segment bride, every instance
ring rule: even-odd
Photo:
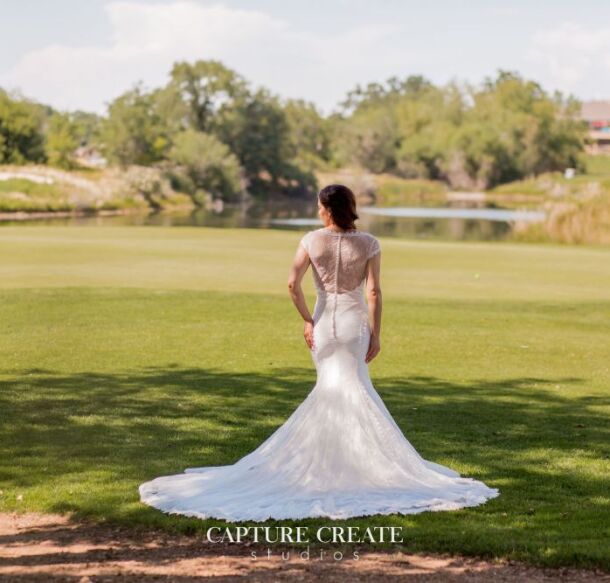
[[[453,469],[422,458],[403,434],[371,383],[367,364],[380,353],[382,297],[380,285],[380,244],[374,236],[355,227],[356,203],[353,192],[344,185],[329,185],[318,193],[318,213],[325,226],[306,233],[301,239],[290,271],[288,286],[293,302],[304,320],[304,337],[317,372],[316,383],[306,398],[281,426],[256,449],[232,465],[188,468],[181,474],[158,477],[139,486],[141,501],[167,513],[234,521],[322,517],[341,519],[366,515],[451,510],[480,504],[499,495],[499,490],[474,479],[462,477]],[[313,315],[309,312],[301,286],[302,279],[310,264],[317,293]]]

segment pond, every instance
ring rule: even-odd
[[[390,236],[404,238],[449,240],[499,240],[508,237],[514,224],[544,220],[544,212],[536,210],[512,210],[479,203],[465,207],[463,202],[458,206],[451,205],[431,207],[387,207],[359,206],[358,211],[360,217],[357,223],[359,229],[368,231],[378,236]],[[304,231],[322,226],[317,214],[317,205],[315,201],[292,201],[285,201],[244,205],[233,205],[225,204],[215,209],[199,209],[193,212],[168,213],[164,212],[143,214],[75,216],[2,221],[0,224],[25,224],[88,225],[116,225],[189,226],[286,229]]]

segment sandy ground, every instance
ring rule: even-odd
[[[246,579],[253,581],[302,581],[359,582],[366,581],[485,582],[610,581],[610,573],[569,568],[561,569],[544,569],[531,567],[512,561],[489,561],[466,557],[359,551],[358,561],[350,554],[337,562],[330,552],[322,559],[312,553],[309,560],[301,559],[295,549],[285,548],[291,553],[288,560],[283,559],[279,548],[272,546],[272,556],[267,556],[267,546],[245,545],[212,545],[197,537],[178,536],[156,531],[141,532],[83,521],[72,521],[69,516],[31,513],[0,513],[0,582],[51,582],[162,581],[191,582],[212,579],[222,583]],[[255,560],[249,554],[256,549],[259,558]]]

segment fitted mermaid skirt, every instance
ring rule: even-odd
[[[370,337],[367,306],[361,288],[353,292],[335,294],[319,291],[314,311],[314,347],[311,352],[317,373],[315,386],[286,422],[256,449],[232,465],[188,468],[181,474],[162,476],[139,485],[140,501],[167,513],[204,518],[219,518],[230,522],[325,517],[336,519],[378,514],[412,514],[427,511],[451,510],[478,505],[499,495],[499,490],[474,479],[463,477],[451,468],[423,459],[402,433],[372,384],[365,359]]]

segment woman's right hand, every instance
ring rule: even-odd
[[[369,347],[365,357],[365,361],[367,364],[375,358],[380,351],[380,338],[374,334],[370,335]]]
[[[304,326],[304,337],[307,344],[310,350],[314,350],[314,334],[313,332],[314,328],[314,324],[313,319],[311,322],[307,321]]]

